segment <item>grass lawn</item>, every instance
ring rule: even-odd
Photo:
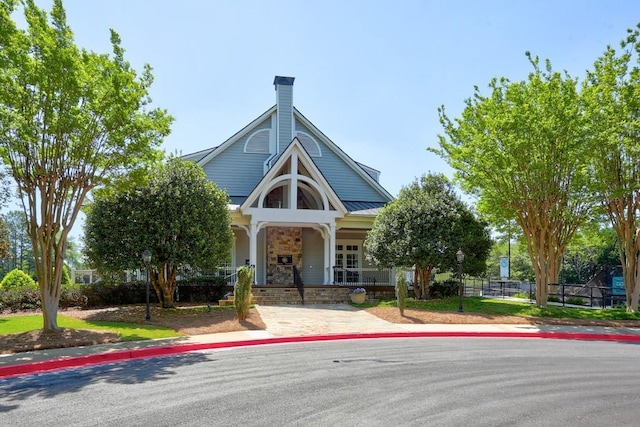
[[[85,321],[74,318],[58,315],[58,325],[63,328],[98,330],[105,330],[120,333],[122,341],[130,341],[174,337],[183,335],[170,328],[161,327],[150,325],[144,325],[129,323],[98,321]],[[16,316],[0,318],[0,331],[4,334],[10,334],[26,332],[42,328],[43,319],[41,315],[31,315],[27,316]]]
[[[504,315],[526,317],[554,318],[589,319],[608,320],[640,320],[640,312],[628,313],[623,309],[599,309],[566,307],[556,306],[538,307],[530,303],[479,297],[465,297],[463,303],[464,311],[468,313],[482,313],[492,315]],[[434,300],[422,301],[411,298],[407,300],[407,308],[421,309],[433,311],[444,311],[455,312],[458,308],[459,300],[457,296],[441,300]],[[396,307],[396,300],[382,301],[377,305]]]

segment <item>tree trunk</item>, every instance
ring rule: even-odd
[[[635,267],[635,280],[634,289],[631,295],[631,303],[627,305],[627,311],[630,311],[629,309],[631,306],[631,311],[638,311],[638,307],[640,298],[640,263],[638,262],[638,258],[636,258]],[[636,232],[636,254],[640,254],[640,228],[638,228]]]
[[[176,268],[171,266],[167,262],[159,265],[158,272],[153,275],[158,280],[154,285],[158,298],[161,303],[162,308],[175,308],[175,303],[174,298],[176,287]]]
[[[626,298],[626,312],[636,312],[638,308],[640,289],[638,274],[638,256],[640,253],[640,228],[636,224],[636,212],[640,205],[640,193],[612,199],[605,207],[618,239],[618,248],[622,269]]]
[[[60,329],[57,323],[57,315],[59,304],[59,298],[55,298],[51,297],[49,293],[41,291],[41,299],[43,318],[43,329],[46,331],[56,331]]]
[[[625,251],[622,261],[623,273],[623,279],[625,284],[626,298],[626,312],[637,312],[640,298],[639,269],[638,256],[640,253],[640,227],[636,227],[635,233],[629,232],[629,239],[624,243]],[[631,225],[627,224],[628,228]]]
[[[61,291],[61,284],[64,254],[61,242],[57,243],[52,251],[48,251],[47,256],[42,256],[36,259],[36,268],[40,292],[41,304],[43,315],[43,329],[47,331],[58,331],[60,329],[57,323],[57,315]]]
[[[429,279],[434,266],[430,265],[426,267],[420,267],[416,266],[415,275],[416,281],[419,285],[418,291],[415,296],[420,299],[428,299],[429,295]]]
[[[540,307],[546,306],[548,297],[548,284],[557,283],[560,270],[560,261],[567,243],[576,227],[570,224],[564,224],[558,217],[554,220],[552,215],[548,214],[550,203],[546,201],[542,203],[542,209],[535,209],[530,200],[526,212],[539,214],[519,215],[516,221],[522,229],[526,239],[528,253],[534,269],[536,284],[536,304]]]
[[[61,290],[61,283],[67,233],[66,231],[62,231],[59,237],[56,236],[58,229],[45,226],[38,226],[33,218],[30,224],[29,232],[33,248],[36,273],[40,292],[41,303],[41,307],[43,314],[43,330],[48,331],[58,331],[60,329],[57,323],[57,314]]]

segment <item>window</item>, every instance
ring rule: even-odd
[[[320,148],[318,144],[313,137],[308,134],[304,132],[297,132],[297,137],[301,144],[311,157],[320,157],[322,156]]]
[[[264,129],[258,131],[254,133],[248,138],[244,148],[245,153],[264,154],[269,154],[270,129]]]
[[[360,259],[359,244],[336,244],[336,255],[335,264],[336,266],[348,269],[358,269],[360,266]]]

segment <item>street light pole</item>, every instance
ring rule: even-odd
[[[150,297],[149,270],[151,258],[151,251],[147,248],[142,255],[144,263],[146,267],[146,312],[145,321],[151,321],[150,310],[150,304],[149,299]]]
[[[463,281],[462,276],[463,278],[463,269],[464,253],[460,248],[456,253],[457,263],[458,261],[459,267],[459,303],[458,312],[461,313],[463,312],[463,294],[464,290]]]

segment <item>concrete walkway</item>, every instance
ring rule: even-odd
[[[388,332],[396,332],[405,330],[399,325],[393,324],[348,304],[326,304],[322,305],[300,305],[278,306],[256,306],[267,327],[266,331],[273,336],[296,336],[353,333]]]
[[[438,337],[451,336],[478,337],[587,339],[610,340],[640,343],[640,328],[583,327],[548,325],[467,324],[463,325],[439,324],[393,324],[348,304],[332,304],[328,305],[316,305],[256,306],[266,326],[266,330],[211,334],[70,348],[34,351],[0,356],[0,378],[9,376],[144,357],[150,357],[213,348],[301,341],[340,339],[400,337]]]

